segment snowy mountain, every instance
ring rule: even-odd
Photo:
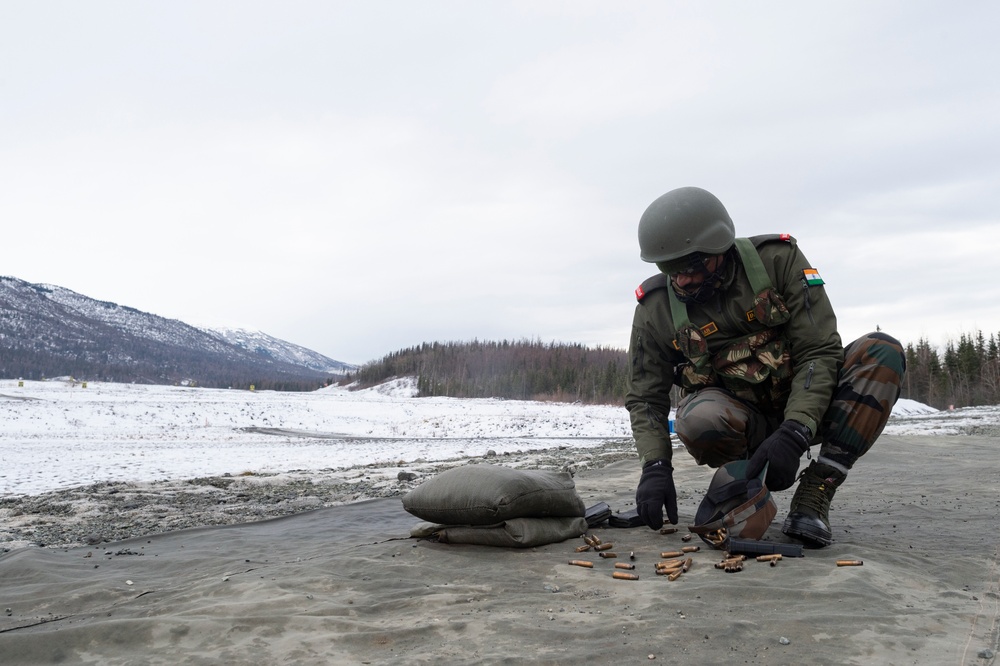
[[[248,346],[231,343],[225,336],[208,332],[185,323],[105,301],[99,301],[58,286],[31,283],[11,277],[0,277],[0,377],[32,379],[68,375],[83,379],[126,382],[161,383],[197,383],[208,386],[255,385],[261,388],[312,388],[334,374],[343,374],[331,368],[350,367],[283,341],[263,335],[259,344]]]
[[[334,375],[342,375],[355,370],[358,366],[337,361],[309,349],[274,337],[261,332],[238,328],[203,328],[202,330],[230,344],[264,357]]]

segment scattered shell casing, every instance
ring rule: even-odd
[[[612,552],[608,551],[603,551],[598,554],[602,558],[616,558],[618,557],[617,553]]]
[[[611,541],[606,543],[600,543],[594,546],[594,550],[601,551],[612,549],[614,545]]]
[[[685,553],[697,552],[700,550],[700,546],[694,545],[689,546],[684,546],[680,549]]]
[[[769,566],[773,567],[777,566],[777,564],[779,560],[777,559],[773,559],[769,561]]]
[[[635,559],[635,555],[634,551],[630,551],[629,557],[632,561],[633,560]]]
[[[654,568],[658,570],[671,570],[683,567],[684,561],[680,559],[671,560],[660,562],[655,563]]]
[[[665,559],[672,558],[683,557],[685,553],[682,551],[668,551],[664,552],[661,552],[660,556]]]
[[[590,545],[583,545],[585,546],[580,546],[575,549],[575,552],[579,553],[588,551],[592,548],[591,547]]]
[[[689,533],[682,536],[681,539],[683,542],[687,542],[691,541],[693,535]]]
[[[596,535],[592,535],[592,540],[595,547],[601,544],[603,542],[602,541],[599,536]]]
[[[857,560],[839,559],[835,562],[838,567],[847,566],[863,566],[863,560]]]
[[[584,534],[583,533],[582,538],[588,546],[592,546],[596,545],[594,541],[592,536],[588,534]]]
[[[588,561],[578,560],[570,560],[569,563],[570,565],[588,568],[593,568],[593,563]]]
[[[727,537],[727,530],[724,528],[707,533],[703,536],[714,546],[721,546],[725,541]]]
[[[693,560],[691,557],[687,557],[682,566],[682,570],[686,573],[691,567],[693,564]]]
[[[781,553],[775,553],[773,554],[760,555],[755,558],[757,562],[767,562],[774,561],[783,559]]]
[[[678,569],[668,574],[668,581],[674,581],[678,578],[684,573],[683,569]]]
[[[627,573],[622,571],[613,571],[612,577],[616,579],[627,580],[639,580],[638,574]]]
[[[675,527],[664,527],[659,530],[660,534],[665,535],[676,533],[679,530]]]
[[[617,569],[634,570],[636,567],[636,565],[630,563],[620,562],[616,562],[613,566]]]
[[[742,562],[738,562],[740,563],[731,564],[724,567],[724,571],[728,573],[734,573],[743,571],[743,566]]]
[[[656,575],[663,576],[668,576],[678,570],[677,569],[671,568],[667,569],[661,568],[657,568],[655,571]]]
[[[720,569],[724,569],[728,567],[735,566],[742,566],[742,563],[745,559],[741,557],[734,557],[732,558],[724,559],[715,565],[715,568]]]

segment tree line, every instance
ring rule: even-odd
[[[475,341],[469,342],[428,343],[394,352],[363,366],[343,380],[342,385],[356,382],[359,388],[374,386],[394,377],[416,376],[419,396],[445,396],[461,398],[497,398],[607,404],[623,403],[627,377],[627,354],[619,349],[540,341]]]
[[[907,368],[901,395],[942,410],[951,406],[958,407],[1000,404],[1000,335],[990,334],[988,341],[980,330],[973,334],[961,334],[958,341],[949,341],[941,352],[922,337],[915,345],[907,344],[905,348]]]
[[[493,342],[475,340],[471,342],[426,343],[394,352],[363,366],[340,382],[365,388],[382,383],[394,377],[416,377],[419,396],[445,396],[461,398],[496,398],[571,402],[578,401],[595,404],[624,404],[628,371],[627,353],[620,349],[530,340]],[[907,366],[901,396],[938,408],[1000,404],[1000,335],[990,335],[988,339],[979,331],[976,335],[963,334],[957,342],[949,341],[941,352],[922,337],[916,344],[905,344]]]

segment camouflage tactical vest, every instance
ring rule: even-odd
[[[680,369],[680,386],[687,393],[709,386],[721,386],[739,398],[749,400],[763,407],[783,405],[790,393],[792,373],[791,359],[782,332],[784,324],[788,322],[790,314],[782,298],[774,289],[756,249],[749,239],[737,238],[735,244],[755,296],[745,309],[762,328],[724,347],[713,354],[709,352],[706,336],[714,331],[714,323],[702,329],[691,323],[687,311],[687,306],[679,300],[672,287],[668,288],[672,317],[678,333],[673,345],[689,360]]]

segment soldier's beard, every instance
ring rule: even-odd
[[[703,304],[710,300],[723,284],[725,277],[723,273],[727,262],[720,262],[715,271],[710,273],[707,269],[702,268],[702,274],[704,278],[700,284],[685,288],[680,287],[671,279],[671,285],[679,300],[683,303]]]
[[[694,288],[689,289],[673,286],[679,300],[683,303],[688,303],[703,304],[710,300],[718,290],[722,283],[722,276],[716,271]]]

